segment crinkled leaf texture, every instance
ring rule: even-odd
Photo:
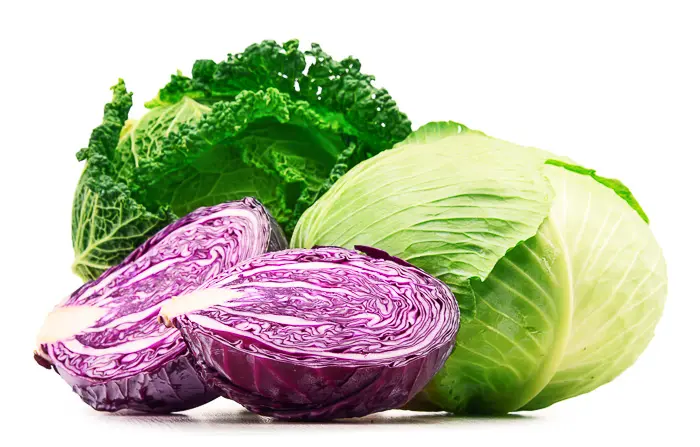
[[[117,147],[132,103],[131,93],[127,92],[122,80],[113,87],[113,100],[105,106],[103,123],[93,130],[88,148],[81,150],[78,154],[78,160],[87,160],[86,167],[77,186],[73,203],[72,222],[72,236],[75,255],[73,271],[85,280],[94,280],[105,270],[118,263],[151,235],[171,221],[175,217],[162,207],[149,209],[134,199],[126,181],[133,169],[128,158]]]
[[[461,413],[495,413],[541,408],[594,389],[616,377],[634,362],[650,341],[663,309],[667,287],[666,264],[638,203],[624,185],[541,150],[519,146],[477,133],[456,122],[439,122],[424,126],[398,146],[356,166],[338,181],[300,220],[290,244],[294,247],[365,244],[375,246],[412,263],[448,283],[458,299],[462,316],[455,351],[429,385],[406,408],[421,410],[445,410]]]
[[[50,364],[84,401],[97,410],[112,411],[127,409],[154,412],[168,412],[186,410],[210,401],[218,395],[200,379],[179,333],[158,323],[157,316],[163,301],[175,295],[189,292],[210,278],[228,270],[244,259],[272,250],[285,249],[286,243],[283,233],[261,204],[252,197],[238,201],[199,209],[165,227],[126,257],[122,263],[107,270],[95,280],[82,286],[50,313],[39,335],[37,353],[40,364]]]
[[[114,100],[105,107],[104,123],[93,132],[89,147],[77,155],[88,163],[75,195],[73,218],[74,271],[85,280],[93,279],[168,222],[196,208],[251,196],[260,200],[290,235],[299,216],[349,168],[402,140],[411,132],[410,123],[387,92],[372,85],[373,77],[361,73],[359,61],[353,58],[335,61],[315,44],[309,52],[299,51],[297,41],[290,41],[281,46],[272,41],[263,41],[218,64],[210,60],[196,60],[190,78],[177,73],[148,105],[151,110],[138,120],[126,122],[132,98],[121,81],[114,89]]]
[[[424,387],[443,364],[453,347],[459,324],[458,304],[447,286],[419,269],[376,249],[361,247],[367,254],[336,247],[321,247],[314,249],[286,250],[259,256],[243,262],[230,272],[205,283],[189,297],[177,297],[163,307],[161,314],[181,331],[189,348],[195,353],[207,383],[254,412],[283,419],[316,420],[355,417],[402,406]]]

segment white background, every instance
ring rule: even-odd
[[[234,445],[241,436],[253,435],[255,444],[327,442],[351,445],[374,443],[397,446],[406,444],[499,445],[597,445],[662,443],[666,445],[699,445],[693,412],[700,397],[698,332],[700,311],[699,213],[700,87],[700,15],[692,2],[563,2],[516,4],[424,1],[420,2],[285,2],[254,7],[196,0],[158,4],[144,1],[20,3],[0,5],[1,90],[0,157],[2,317],[0,437],[40,445],[165,445],[194,438],[201,444],[215,437]],[[604,175],[623,179],[644,206],[667,258],[670,284],[668,302],[654,341],[637,363],[614,382],[588,394],[537,412],[500,418],[459,418],[394,412],[351,421],[307,425],[280,423],[246,413],[224,399],[185,414],[167,417],[109,415],[92,411],[54,374],[35,365],[31,357],[35,334],[49,308],[81,283],[71,272],[70,212],[73,191],[82,167],[73,155],[86,144],[118,77],[124,77],[137,105],[154,96],[178,67],[187,74],[195,58],[221,59],[263,39],[287,40],[296,36],[305,48],[314,40],[337,60],[351,54],[361,60],[365,72],[376,74],[376,85],[385,86],[417,126],[431,120],[456,120],[497,137],[567,155]],[[133,117],[142,113],[140,105],[132,110]]]

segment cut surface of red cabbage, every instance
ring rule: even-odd
[[[106,271],[97,280],[83,285],[50,313],[39,334],[37,353],[44,362],[50,363],[84,400],[95,409],[110,411],[125,409],[158,412],[180,411],[206,403],[217,396],[197,375],[183,340],[178,331],[159,324],[157,319],[162,303],[171,297],[194,291],[198,286],[246,259],[268,251],[286,248],[286,242],[280,229],[261,204],[252,197],[239,201],[198,209],[163,229],[130,254],[121,264]]]
[[[226,274],[206,282],[194,292],[173,298],[161,309],[161,321],[180,330],[196,358],[203,377],[223,394],[256,413],[287,419],[317,420],[360,416],[401,406],[413,397],[442,366],[453,348],[459,324],[458,304],[445,284],[403,261],[399,262],[376,249],[367,249],[368,254],[336,247],[318,247],[313,249],[296,249],[264,254],[244,261]]]

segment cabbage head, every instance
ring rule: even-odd
[[[460,413],[497,413],[538,409],[592,390],[612,380],[633,363],[649,343],[661,315],[667,291],[666,265],[661,251],[648,226],[648,219],[628,189],[620,181],[601,177],[569,160],[535,148],[524,147],[493,138],[454,122],[442,122],[425,125],[393,149],[355,166],[300,218],[292,239],[292,247],[369,245],[380,248],[427,271],[451,287],[460,305],[461,324],[454,352],[434,379],[406,408],[420,410],[444,410]]]
[[[114,88],[113,100],[105,106],[103,123],[93,131],[88,147],[78,152],[78,159],[87,162],[74,197],[72,231],[75,259],[72,269],[85,280],[95,279],[106,269],[118,263],[151,235],[170,222],[198,208],[252,196],[260,200],[289,235],[302,213],[350,167],[406,138],[411,130],[410,123],[386,90],[374,87],[373,76],[362,74],[360,62],[351,56],[337,62],[314,43],[308,51],[300,51],[298,41],[292,40],[281,45],[269,40],[253,45],[219,63],[207,59],[194,62],[191,78],[177,73],[147,106],[150,110],[138,120],[127,120],[133,99],[121,80]]]

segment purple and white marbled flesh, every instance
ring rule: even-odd
[[[163,306],[161,316],[164,324],[178,328],[196,357],[203,376],[225,396],[236,401],[255,413],[286,419],[317,420],[360,416],[402,406],[424,387],[444,363],[453,348],[459,324],[458,305],[448,286],[419,269],[376,249],[362,248],[367,254],[336,247],[321,247],[312,249],[296,249],[264,254],[242,262],[227,274],[206,282],[196,291],[174,298]]]
[[[97,280],[87,283],[77,290],[49,314],[38,338],[37,361],[44,366],[51,365],[84,401],[97,410],[110,411],[125,409],[154,412],[169,412],[185,410],[204,404],[218,396],[198,375],[179,331],[157,323],[162,303],[171,297],[188,293],[244,260],[268,251],[286,248],[285,236],[257,199],[247,198],[239,201],[199,209],[164,228],[129,255],[121,264],[106,271]]]

